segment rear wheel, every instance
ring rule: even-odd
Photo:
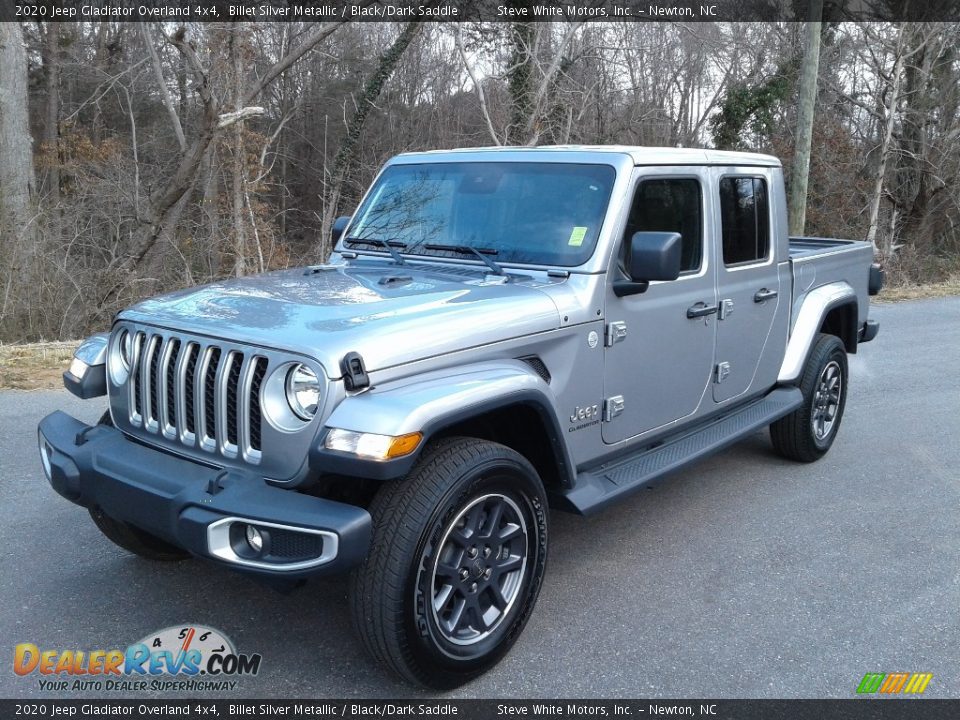
[[[492,442],[463,438],[444,440],[429,448],[408,479],[383,487],[371,506],[375,532],[370,555],[351,577],[350,594],[354,627],[370,654],[406,680],[440,689],[456,687],[483,673],[501,659],[519,636],[536,602],[544,574],[547,546],[547,517],[545,491],[533,467],[517,452]]]
[[[173,561],[182,560],[190,557],[189,553],[178,547],[168,543],[153,535],[122,521],[113,518],[108,515],[98,506],[87,510],[95,524],[102,534],[118,546],[141,557],[151,560],[162,561]],[[114,426],[108,411],[101,418],[98,424],[103,425]]]
[[[799,385],[805,399],[803,405],[794,412],[770,425],[771,437],[775,450],[784,457],[803,462],[812,462],[823,456],[831,447],[839,428],[845,406],[848,383],[848,372],[846,351],[841,340],[834,335],[820,334],[810,354]]]

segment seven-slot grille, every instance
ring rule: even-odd
[[[133,358],[128,385],[129,418],[132,425],[192,447],[197,446],[205,450],[256,464],[260,462],[262,411],[260,403],[260,391],[268,365],[267,358],[249,351],[222,348],[217,345],[137,330],[133,335]]]

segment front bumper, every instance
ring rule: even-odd
[[[207,466],[136,443],[114,428],[105,425],[89,426],[59,411],[44,418],[39,427],[39,440],[45,473],[55,491],[77,505],[101,508],[107,515],[130,524],[198,555],[240,571],[268,579],[297,579],[345,571],[360,562],[368,552],[371,534],[371,516],[361,508],[272,486],[250,471]],[[254,525],[264,542],[258,555],[245,540],[245,526]]]

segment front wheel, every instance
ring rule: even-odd
[[[805,366],[800,385],[804,400],[803,405],[792,413],[770,425],[771,438],[776,451],[787,458],[803,462],[812,462],[823,456],[830,448],[836,436],[844,411],[848,386],[848,371],[846,351],[840,339],[834,335],[820,334],[816,341]]]
[[[494,442],[454,437],[430,446],[408,479],[383,487],[370,508],[375,527],[370,555],[351,577],[350,594],[354,627],[370,654],[406,680],[438,689],[450,689],[471,680],[497,663],[517,639],[532,611],[542,583],[547,553],[547,516],[545,491],[535,469],[518,453]]]

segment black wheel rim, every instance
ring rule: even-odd
[[[430,592],[431,613],[436,627],[445,640],[459,646],[473,645],[486,639],[500,627],[520,595],[527,566],[528,531],[527,522],[517,503],[506,495],[494,493],[481,496],[469,502],[445,528],[433,559]]]
[[[842,375],[839,363],[835,360],[830,362],[823,368],[814,391],[811,416],[811,427],[817,440],[822,441],[828,437],[835,427],[839,411],[843,389]]]

